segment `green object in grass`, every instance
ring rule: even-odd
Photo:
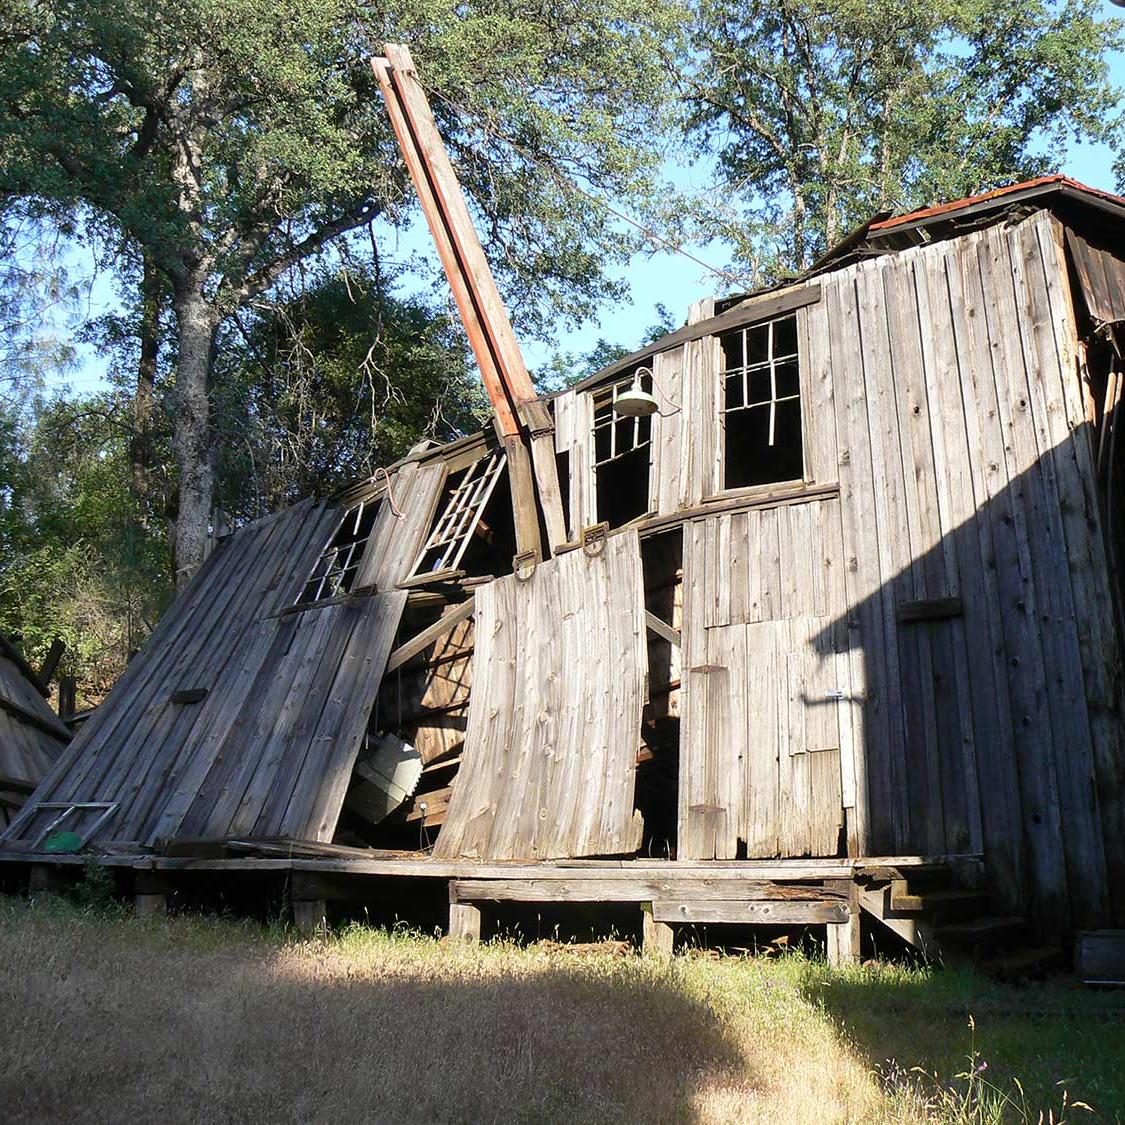
[[[70,831],[63,831],[52,834],[46,841],[44,845],[44,851],[51,853],[69,853],[79,851],[82,845],[81,837],[77,833]]]

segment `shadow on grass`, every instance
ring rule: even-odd
[[[1125,1120],[1125,995],[1091,992],[1066,979],[1024,986],[1004,985],[963,969],[910,969],[883,966],[840,973],[821,971],[807,973],[801,988],[807,1000],[821,1005],[886,1082],[919,1068],[931,1077],[915,1074],[911,1078],[923,1088],[964,1087],[956,1075],[973,1069],[995,1089],[1022,1099],[1036,1121],[1040,1110],[1060,1109],[1064,1085],[1069,1101],[1084,1100],[1106,1120]]]
[[[202,939],[180,927],[38,917],[31,911],[0,926],[0,959],[9,966],[0,989],[0,1009],[8,1015],[0,1029],[0,1099],[7,1121],[414,1121],[695,1120],[699,1091],[718,1075],[736,1073],[746,1081],[746,1059],[707,1006],[688,992],[673,971],[637,960],[549,961],[489,948],[473,955],[417,939],[295,945],[250,937]]]

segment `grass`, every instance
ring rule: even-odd
[[[775,959],[678,957],[667,963],[638,957],[581,956],[554,948],[501,944],[453,948],[416,933],[354,927],[322,940],[302,943],[280,929],[196,916],[141,922],[124,913],[45,898],[33,903],[0,897],[0,1102],[9,1121],[350,1121],[354,1122],[491,1121],[994,1121],[1085,1120],[1120,1118],[1125,1109],[1124,1011],[1117,997],[1081,992],[1062,984],[1016,991],[964,973],[881,966],[838,972],[797,954]]]

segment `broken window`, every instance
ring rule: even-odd
[[[379,500],[367,500],[347,510],[312,570],[295,604],[307,605],[350,592],[354,587],[368,540],[375,525],[379,507]]]
[[[618,414],[615,408],[618,398],[633,386],[634,374],[596,392],[593,405],[594,467],[596,482],[598,520],[607,522],[612,527],[617,527],[647,513],[649,506],[649,476],[652,423],[651,416],[632,417]],[[643,391],[652,394],[652,376],[648,373],[641,376],[640,385]]]
[[[410,576],[432,575],[457,569],[506,464],[506,455],[495,452],[478,460],[451,478],[445,507],[435,524]]]
[[[791,315],[741,329],[721,337],[723,357],[722,390],[723,490],[798,480],[803,477],[799,360],[796,315]]]

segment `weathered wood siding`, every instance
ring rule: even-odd
[[[1120,792],[1104,770],[1095,782],[1095,758],[1121,762],[1118,724],[1107,719],[1119,700],[1119,672],[1086,426],[1074,359],[1076,335],[1058,227],[1044,212],[1014,227],[997,226],[951,241],[861,264],[826,280],[841,462],[849,591],[868,668],[869,849],[962,852],[984,845],[996,891],[1016,907],[1029,901],[1039,916],[1084,925],[1106,914],[1108,888],[1099,804]],[[899,621],[905,602],[960,597],[964,615],[939,622]]]
[[[681,693],[679,856],[691,859],[735,859],[740,839],[749,858],[839,854],[845,809],[855,807],[855,724],[859,723],[848,660],[840,506],[835,498],[708,517],[689,524],[684,537],[684,680]]]
[[[653,415],[649,486],[649,510],[659,516],[671,515],[720,496],[722,448],[719,428],[721,349],[718,337],[702,337],[658,353],[650,360],[659,412]],[[827,311],[823,301],[814,300],[821,284],[816,280],[803,287],[812,293],[811,303],[795,310],[800,342],[805,478],[809,484],[833,484],[838,478],[838,457],[832,411],[834,388],[827,343]],[[557,450],[569,453],[570,481],[571,538],[576,537],[581,528],[597,522],[595,474],[592,443],[593,391],[570,390],[554,398]]]
[[[12,827],[11,839],[34,839],[43,819],[32,810],[36,802],[116,802],[120,807],[97,837],[151,845],[161,838],[218,838],[240,834],[330,840],[407,595],[395,589],[292,610],[291,606],[340,517],[339,509],[307,501],[246,527],[222,542],[161,622],[150,641],[32,797],[25,815]],[[419,548],[444,473],[429,468],[406,474],[396,497],[406,516],[399,521],[384,504],[365,558],[365,573],[392,579]],[[174,702],[173,693],[189,688],[207,692],[199,703]]]
[[[839,482],[840,500],[697,519],[685,533],[684,722],[681,744],[680,847],[684,857],[732,856],[742,839],[750,856],[835,853],[832,787],[837,785],[852,854],[984,852],[999,904],[1066,925],[1093,925],[1125,910],[1125,802],[1122,797],[1121,670],[1076,352],[1077,332],[1060,225],[1043,211],[1021,222],[863,262],[821,277],[822,300],[800,311],[806,480],[819,486]],[[717,426],[704,409],[689,417],[686,404],[708,395],[678,389],[685,415],[668,433],[676,464],[710,464]],[[824,722],[815,698],[828,690],[847,696],[834,713],[838,731],[813,738],[838,747],[839,769],[832,773],[816,750],[799,762],[822,768],[818,783],[795,773],[793,748]],[[684,509],[708,494],[706,473],[675,502]],[[794,678],[817,684],[798,708]],[[684,366],[677,351],[668,354],[669,383]],[[835,654],[831,672],[804,654]]]
[[[71,737],[69,731],[17,664],[18,653],[10,658],[0,648],[0,831],[12,820],[16,809],[22,804],[28,792],[27,786],[38,782],[62,753]]]
[[[611,538],[595,558],[575,550],[540,564],[526,582],[509,575],[478,589],[476,596],[474,682],[464,748],[447,815],[433,855],[439,858],[544,859],[630,853],[639,845],[640,826],[634,815],[634,781],[646,684],[646,652],[642,572],[637,534],[629,532]]]
[[[70,733],[39,692],[12,660],[0,652],[0,778],[28,782],[38,781],[60,754],[70,738]]]

